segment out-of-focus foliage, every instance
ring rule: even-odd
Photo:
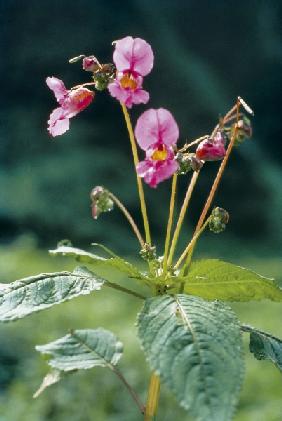
[[[155,53],[155,65],[152,73],[146,80],[146,87],[151,93],[150,107],[164,106],[172,111],[181,128],[181,142],[209,132],[219,116],[229,108],[238,94],[247,100],[255,110],[254,137],[235,151],[216,199],[216,204],[224,206],[231,213],[231,222],[228,228],[230,235],[244,242],[249,251],[254,247],[263,254],[267,251],[277,255],[282,243],[281,212],[281,127],[279,113],[281,106],[280,90],[282,74],[282,62],[280,25],[282,12],[282,3],[248,0],[243,3],[219,1],[213,2],[192,0],[184,2],[138,0],[124,1],[118,5],[114,0],[104,2],[85,0],[81,2],[63,0],[37,1],[8,0],[0,2],[1,20],[1,38],[4,48],[1,57],[2,100],[1,105],[0,180],[1,198],[0,211],[1,241],[8,239],[28,230],[36,234],[40,241],[53,245],[61,238],[70,238],[80,243],[107,242],[124,251],[137,250],[134,242],[127,239],[128,230],[117,211],[102,217],[98,223],[91,219],[89,192],[94,185],[103,184],[118,194],[134,214],[139,213],[130,148],[118,103],[106,93],[97,94],[93,105],[72,121],[70,133],[51,141],[47,134],[46,121],[55,104],[53,96],[45,85],[46,76],[55,75],[63,79],[68,87],[87,80],[89,74],[82,71],[79,63],[68,65],[68,59],[80,53],[96,54],[102,62],[110,62],[113,48],[111,42],[128,34],[142,37],[149,41]],[[170,189],[167,181],[156,192],[146,188],[156,238],[161,239],[168,207],[158,205],[166,202]],[[201,176],[188,221],[190,226],[204,200],[218,164],[209,164]],[[139,105],[132,112],[134,121],[145,108]],[[186,175],[180,184],[179,201],[187,183]]]
[[[142,303],[133,297],[128,297],[121,293],[104,288],[100,293],[82,297],[14,323],[0,325],[0,419],[4,421],[92,421],[93,419],[101,421],[137,421],[141,419],[130,397],[113,373],[99,368],[67,376],[56,385],[50,387],[34,401],[32,397],[48,370],[47,364],[34,349],[36,345],[52,341],[65,334],[70,329],[94,329],[101,326],[114,332],[124,344],[124,355],[120,363],[120,369],[128,381],[137,389],[144,402],[149,379],[148,367],[140,350],[135,324],[137,311],[141,311]],[[246,378],[240,400],[238,411],[234,421],[280,421],[282,412],[281,393],[281,374],[271,362],[257,361],[249,351],[249,335],[245,334]],[[73,262],[47,256],[45,252],[34,249],[32,245],[22,240],[10,247],[0,248],[1,265],[0,270],[1,281],[14,280],[32,273],[42,271],[73,270]],[[251,324],[275,335],[281,338],[281,303],[256,302],[232,305],[242,322]],[[159,418],[164,421],[179,420],[191,421],[186,412],[179,408],[175,400],[163,385],[161,397]],[[258,260],[243,263],[262,273],[275,276],[281,281],[282,264],[279,260]],[[114,279],[122,282],[113,274]]]

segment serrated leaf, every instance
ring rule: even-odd
[[[255,358],[259,360],[269,360],[276,365],[279,370],[282,371],[282,340],[267,333],[251,327],[245,325],[241,328],[245,331],[250,333],[250,343],[249,347],[251,353],[253,353]]]
[[[122,355],[123,349],[123,345],[114,334],[109,331],[100,328],[98,329],[76,330],[65,336],[53,342],[44,345],[36,346],[36,350],[42,353],[51,355],[51,359],[47,362],[51,367],[66,372],[81,369],[89,369],[97,366],[113,368],[118,362]]]
[[[236,265],[215,259],[209,259],[205,260],[199,260],[192,263],[187,277],[184,278],[185,284],[184,290],[188,294],[199,296],[210,301],[216,299],[230,301],[244,301],[268,299],[275,301],[282,301],[282,289],[276,284],[274,280],[260,275],[252,271]]]
[[[106,269],[113,268],[118,270],[130,277],[133,277],[137,279],[144,279],[144,276],[142,274],[135,266],[118,256],[107,258],[101,257],[96,255],[77,248],[66,246],[61,246],[56,249],[48,251],[52,255],[73,257],[78,261],[85,263],[89,263]]]
[[[9,284],[0,284],[0,321],[5,322],[16,320],[38,311],[43,310],[71,299],[79,296],[88,294],[94,291],[100,289],[105,281],[85,268],[77,268],[72,272],[67,272],[45,273],[15,281]]]
[[[47,373],[47,374],[44,378],[40,386],[36,392],[34,393],[33,398],[36,398],[42,394],[46,389],[47,388],[57,383],[61,380],[61,371],[59,370],[52,370],[51,372]]]
[[[161,381],[173,392],[181,406],[188,410],[197,421],[227,421],[231,419],[237,403],[243,375],[242,344],[239,324],[235,315],[231,309],[222,303],[218,302],[207,302],[200,298],[180,294],[175,296],[164,296],[147,299],[143,309],[138,318],[138,324],[139,336],[147,358],[153,370],[161,377]]]

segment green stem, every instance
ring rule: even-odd
[[[136,297],[137,298],[144,300],[146,297],[136,292],[121,286],[117,284],[111,282],[107,280],[106,280],[104,284],[104,285],[120,291]]]
[[[140,400],[137,394],[134,390],[129,384],[126,380],[123,375],[116,367],[112,366],[112,369],[113,371],[118,377],[122,382],[130,394],[132,398],[136,404],[142,414],[146,413],[145,412],[145,407]]]
[[[171,232],[173,220],[174,209],[175,203],[175,199],[177,182],[177,178],[178,178],[177,174],[174,174],[172,182],[171,197],[170,202],[169,215],[167,227],[164,256],[163,263],[163,269],[164,275],[167,271],[168,262],[167,260],[170,241],[171,236]]]
[[[180,213],[179,217],[174,234],[172,239],[171,246],[167,263],[169,265],[171,265],[178,240],[180,232],[184,219],[190,200],[195,186],[199,175],[199,172],[194,172],[188,187],[186,194]]]
[[[146,241],[151,246],[151,240],[149,224],[147,213],[146,205],[143,187],[141,178],[136,173],[138,190],[139,194],[141,209],[143,220],[145,233]],[[125,120],[128,132],[132,150],[133,157],[135,169],[139,162],[137,149],[133,130],[129,114],[127,108],[122,102],[121,105]]]
[[[134,232],[141,246],[142,249],[144,245],[144,240],[133,218],[129,212],[123,204],[113,193],[109,192],[108,193],[109,196],[119,208],[125,216],[126,217]]]
[[[159,398],[160,390],[160,380],[158,376],[154,373],[151,375],[147,399],[145,411],[144,421],[152,421],[155,416],[157,412]]]

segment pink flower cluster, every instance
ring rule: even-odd
[[[115,50],[113,56],[113,60],[117,70],[116,78],[108,87],[110,94],[128,107],[131,108],[133,104],[147,103],[149,100],[149,93],[142,89],[143,77],[150,73],[153,66],[154,57],[151,46],[145,41],[142,39],[129,36],[115,42]]]
[[[53,92],[60,106],[52,112],[48,121],[48,130],[51,135],[54,136],[62,135],[64,133],[69,129],[69,119],[75,116],[89,105],[92,101],[94,97],[94,92],[82,87],[75,89],[71,90],[67,90],[64,84],[60,79],[53,77],[49,77],[45,80],[48,86]]]
[[[155,188],[159,183],[171,177],[177,170],[179,166],[176,160],[174,151],[179,135],[179,131],[178,126],[171,113],[165,109],[162,108],[158,109],[150,109],[144,112],[138,119],[135,130],[135,134],[138,144],[146,153],[146,158],[138,164],[136,169],[139,176],[143,178],[146,183]]]

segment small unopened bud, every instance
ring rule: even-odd
[[[229,216],[228,212],[224,209],[219,207],[215,207],[217,208],[214,208],[209,219],[209,230],[215,233],[219,233],[225,230],[227,224],[229,220]]]
[[[156,247],[154,246],[152,246],[147,243],[145,243],[143,247],[140,251],[139,253],[142,258],[147,261],[157,260],[156,259]]]
[[[98,70],[94,72],[93,77],[95,84],[95,88],[100,91],[102,91],[106,89],[108,85],[114,78],[116,73],[116,69],[114,65],[112,63],[109,63],[105,64],[101,64]]]
[[[197,148],[196,152],[196,156],[199,160],[208,161],[214,161],[223,159],[226,153],[225,146],[225,139],[224,134],[220,131],[218,131],[215,135],[213,139],[211,138],[205,140],[200,143]]]
[[[202,168],[203,164],[196,156],[194,153],[182,154],[184,153],[178,152],[176,156],[176,159],[179,164],[178,174],[183,175],[187,173],[192,170],[193,171],[197,171],[197,172]]]
[[[101,213],[108,212],[112,210],[114,205],[113,201],[110,197],[108,191],[101,186],[95,186],[97,187],[93,188],[90,194],[91,202],[92,215],[94,219],[97,219]]]
[[[99,63],[96,57],[94,56],[87,56],[89,57],[84,57],[83,62],[83,69],[86,71],[94,72],[98,70],[100,67]]]
[[[236,126],[237,127],[236,132],[235,144],[240,144],[252,136],[252,127],[250,119],[245,116],[244,115],[242,119],[241,119],[231,127],[230,133],[230,137],[231,139],[234,134]]]

